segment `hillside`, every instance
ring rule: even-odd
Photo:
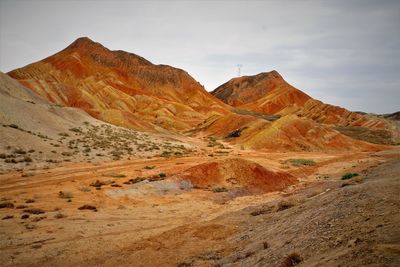
[[[4,73],[0,73],[0,133],[1,138],[0,149],[0,170],[21,169],[27,170],[45,166],[56,165],[67,162],[79,162],[86,161],[91,162],[122,159],[130,157],[142,157],[159,155],[164,152],[172,153],[176,152],[185,153],[190,146],[173,140],[173,134],[168,137],[151,134],[146,134],[108,124],[93,118],[80,109],[60,106],[51,103],[24,87]]]
[[[309,96],[303,92],[287,83],[277,71],[266,72],[251,76],[246,76],[234,78],[215,89],[212,94],[228,104],[232,105],[238,110],[242,110],[270,115],[277,115],[282,116],[295,114],[301,117],[313,120],[319,123],[335,126],[344,134],[353,133],[355,131],[342,131],[343,127],[361,127],[370,130],[381,130],[386,132],[387,140],[382,142],[386,144],[396,144],[400,139],[400,132],[399,127],[391,121],[373,116],[349,111],[341,107],[326,104]],[[367,141],[372,140],[359,138],[361,134],[351,134],[350,137]]]
[[[210,95],[206,90],[185,71],[165,65],[155,65],[140,56],[123,51],[112,51],[86,37],[78,39],[62,51],[43,60],[15,70],[7,74],[18,80],[24,85],[55,104],[81,108],[96,118],[113,124],[141,130],[162,132],[166,129],[174,131],[189,129],[212,114],[223,114],[228,112],[229,107]]]

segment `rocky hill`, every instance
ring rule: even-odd
[[[178,131],[190,128],[206,118],[211,114],[223,114],[228,112],[229,107],[209,94],[206,90],[185,71],[165,65],[156,65],[137,55],[122,51],[112,51],[85,37],[78,39],[62,51],[45,59],[8,73],[12,77],[18,80],[24,85],[55,104],[80,108],[97,118],[110,123],[136,129],[150,131]]]
[[[251,76],[246,76],[234,78],[215,89],[212,94],[228,104],[234,106],[237,110],[241,110],[260,113],[261,114],[282,116],[294,114],[300,117],[313,120],[318,123],[334,126],[344,134],[353,133],[355,131],[347,131],[342,127],[361,127],[370,130],[382,130],[386,132],[387,139],[384,143],[392,144],[397,143],[400,137],[400,132],[398,126],[391,121],[366,114],[361,114],[356,112],[352,112],[340,107],[327,104],[313,98],[296,88],[287,83],[277,71],[266,72]],[[354,138],[361,139],[359,133],[349,135]],[[372,141],[369,139],[362,139],[368,141]]]

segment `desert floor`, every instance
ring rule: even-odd
[[[48,169],[38,169],[30,173],[11,171],[0,175],[0,201],[5,207],[0,209],[0,254],[1,266],[223,266],[290,266],[290,261],[301,261],[299,266],[400,266],[400,148],[377,152],[321,153],[272,153],[235,150],[228,155],[222,155],[217,158],[238,157],[252,160],[270,169],[286,171],[299,178],[299,182],[281,192],[252,195],[247,195],[192,188],[179,181],[179,174],[188,167],[215,159],[206,155],[180,157],[109,161],[97,163],[67,163],[62,166]],[[167,179],[133,184],[123,183],[138,177],[148,177],[164,172]],[[317,163],[313,166],[293,166],[286,161],[292,158],[312,159]],[[344,181],[340,179],[345,172],[357,172],[360,176]],[[92,209],[79,210],[84,205],[92,205]],[[91,186],[97,179],[103,185]]]

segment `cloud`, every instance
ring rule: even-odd
[[[238,74],[236,64],[243,64],[242,73],[249,75],[274,69],[280,72],[287,81],[309,94],[326,102],[344,106],[349,109],[373,112],[392,112],[400,109],[398,102],[400,75],[400,36],[398,28],[400,24],[400,1],[372,1],[366,0],[336,1],[122,1],[12,1],[2,0],[0,4],[0,70],[7,71],[44,58],[62,49],[79,36],[87,36],[111,49],[121,49],[138,54],[157,64],[169,64],[186,70],[210,91]]]

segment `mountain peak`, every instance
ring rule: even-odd
[[[269,94],[277,88],[281,88],[290,89],[292,88],[275,69],[268,72],[262,72],[255,75],[246,76],[238,77],[232,79],[226,83],[220,86],[213,91],[212,94],[226,103],[236,107],[245,104],[255,101],[264,97]]]
[[[67,49],[80,48],[85,48],[98,47],[102,47],[104,48],[101,44],[92,40],[88,37],[84,36],[86,37],[80,37],[78,38],[67,47]]]

